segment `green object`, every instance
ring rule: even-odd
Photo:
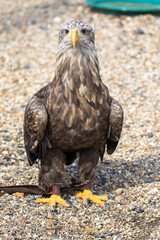
[[[160,0],[109,0],[105,1],[101,0],[86,0],[85,2],[90,5],[97,8],[100,8],[108,10],[113,10],[127,12],[127,11],[132,12],[145,12],[156,11],[160,11]]]

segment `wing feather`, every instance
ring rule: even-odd
[[[110,110],[111,108],[109,119],[109,124],[107,140],[107,152],[109,155],[113,153],[115,150],[118,144],[121,134],[123,123],[123,110],[121,106],[118,101],[117,101],[111,97],[110,98]]]
[[[44,105],[40,99],[35,96],[28,102],[28,103],[26,107],[24,118],[24,142],[27,155],[29,162],[31,166],[37,158],[41,158],[45,153],[46,146],[50,147],[50,145],[49,141],[47,137],[46,128],[48,121],[48,114],[46,109]]]

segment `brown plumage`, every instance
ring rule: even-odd
[[[62,178],[64,174],[64,164],[69,165],[76,159],[77,153],[79,153],[79,170],[83,181],[90,181],[94,175],[95,169],[100,157],[102,160],[106,145],[108,154],[112,154],[116,148],[121,134],[123,119],[123,111],[119,103],[110,96],[107,88],[102,81],[99,72],[99,65],[94,44],[94,33],[91,27],[87,24],[81,21],[71,21],[62,28],[59,35],[59,46],[56,61],[55,76],[52,82],[47,85],[37,92],[31,99],[26,107],[24,121],[24,138],[26,153],[31,166],[37,158],[41,160],[41,168],[39,176],[39,181],[50,186],[60,184]],[[74,48],[74,39],[76,33],[76,43]]]

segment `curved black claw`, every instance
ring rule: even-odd
[[[114,199],[114,196],[111,195],[107,195],[107,198],[110,199]]]
[[[89,202],[89,200],[90,199],[86,198],[86,204],[84,205],[88,206]]]
[[[65,201],[75,207],[75,204],[72,202],[74,201],[68,200]]]
[[[53,213],[55,210],[55,206],[53,204],[52,209],[53,207]]]
[[[104,203],[104,205],[108,208],[106,209],[110,210],[110,208],[108,203]]]

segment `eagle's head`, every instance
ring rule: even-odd
[[[68,48],[86,48],[93,47],[95,38],[94,36],[94,32],[91,26],[84,22],[80,20],[74,20],[65,24],[60,31],[59,36],[59,47],[63,47],[64,46]]]
[[[56,59],[56,63],[55,78],[58,85],[62,82],[70,86],[70,89],[76,88],[81,85],[81,83],[85,84],[84,82],[88,81],[97,82],[96,84],[98,85],[98,81],[100,80],[99,65],[96,51],[94,43],[95,38],[94,36],[94,32],[91,26],[84,22],[80,20],[76,20],[66,23],[61,29],[59,35],[59,43],[57,55]]]

